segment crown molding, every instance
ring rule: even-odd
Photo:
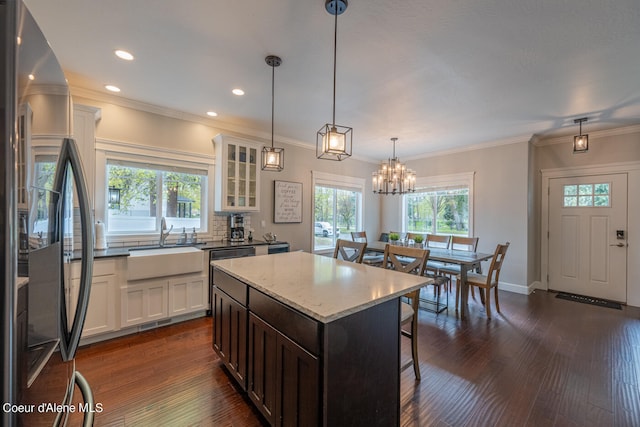
[[[463,147],[446,150],[434,151],[411,157],[405,157],[405,161],[421,160],[427,158],[438,157],[448,155],[485,149],[526,142],[530,142],[532,137],[525,135],[498,140],[485,142]]]
[[[152,104],[130,99],[120,96],[107,94],[102,92],[77,86],[70,86],[70,90],[73,96],[115,105],[122,107],[175,119],[188,121],[206,126],[216,130],[215,134],[231,135],[243,138],[252,138],[255,142],[260,142],[266,145],[271,145],[271,133],[229,123],[215,119],[210,119],[206,117],[162,107]],[[312,151],[316,151],[315,143],[306,142],[291,138],[274,135],[274,143],[281,143]],[[375,159],[353,155],[352,158],[362,161],[372,163],[377,163]]]

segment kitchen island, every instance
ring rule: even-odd
[[[399,325],[400,311],[399,296],[430,283],[430,279],[301,252],[213,261],[213,347],[231,374],[271,425],[378,425],[385,426],[400,425],[400,340]]]

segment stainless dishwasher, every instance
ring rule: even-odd
[[[211,315],[211,307],[212,302],[211,297],[211,288],[213,285],[213,268],[211,265],[211,261],[218,260],[244,257],[255,256],[255,247],[251,246],[245,247],[238,247],[215,249],[210,249],[209,266],[209,304],[209,308],[207,311],[207,315]]]
[[[290,247],[289,243],[283,242],[279,242],[281,243],[275,243],[269,244],[268,249],[268,254],[272,254],[288,252],[290,251]]]

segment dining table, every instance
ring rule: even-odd
[[[455,264],[460,266],[460,290],[461,294],[460,303],[460,319],[466,319],[468,312],[468,295],[467,272],[479,268],[482,261],[493,259],[493,254],[441,248],[423,248],[429,250],[429,260],[437,261],[449,264]],[[386,245],[391,243],[379,241],[367,242],[366,251],[384,253]]]

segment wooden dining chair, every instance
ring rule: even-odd
[[[477,237],[452,236],[451,241],[451,250],[460,250],[470,252],[476,252],[479,238]],[[440,274],[447,276],[451,279],[456,278],[457,289],[456,294],[456,301],[459,297],[460,265],[456,264],[444,264],[439,270]],[[449,285],[451,291],[452,280],[450,280]]]
[[[425,242],[427,248],[436,248],[449,249],[451,241],[451,235],[445,235],[427,234]]]
[[[362,263],[362,262],[366,247],[366,242],[355,242],[347,240],[341,239],[337,239],[334,251],[333,258],[340,259],[347,261],[358,263]]]
[[[362,263],[369,265],[376,266],[381,266],[384,258],[382,254],[370,251],[365,251],[363,258]],[[367,236],[365,231],[358,231],[354,232],[351,232],[351,237],[354,242],[361,242],[368,243]]]
[[[424,245],[426,249],[449,249],[451,239],[451,235],[445,235],[427,234]],[[427,270],[431,271],[435,274],[438,274],[439,268],[444,266],[444,264],[440,262],[436,261],[429,261],[427,264]]]
[[[404,296],[409,302],[401,302],[401,317],[400,322],[401,334],[411,340],[411,346],[412,360],[399,366],[401,372],[413,365],[414,373],[418,382],[421,378],[418,355],[417,338],[419,299],[420,289],[404,294]],[[417,248],[413,248],[387,244],[385,248],[384,257],[384,268],[391,269],[406,273],[417,274],[422,276],[425,272],[429,251]]]
[[[484,303],[488,319],[491,319],[490,296],[490,290],[494,288],[496,311],[500,313],[498,290],[499,279],[500,273],[506,253],[510,243],[506,241],[506,244],[498,244],[491,262],[487,275],[484,275],[476,273],[467,273],[467,283],[468,287],[475,286],[479,287],[479,292],[484,292]],[[456,309],[458,308],[456,304]]]

